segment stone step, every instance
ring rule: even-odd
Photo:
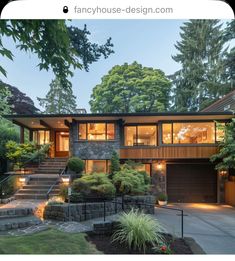
[[[40,181],[32,181],[30,182],[26,185],[33,186],[38,186],[36,185],[43,186],[49,186],[49,187],[54,184],[55,184],[56,180],[55,182],[50,182],[42,181],[38,182]]]
[[[45,185],[38,184],[34,185],[30,185],[32,184],[23,186],[23,189],[30,189],[35,190],[40,189],[38,190],[43,189],[47,189],[47,190],[52,186],[47,184]],[[59,189],[60,186],[59,185],[55,185],[54,187],[55,189]]]
[[[68,158],[47,158],[42,162],[67,162],[68,160]]]
[[[1,219],[0,222],[0,231],[5,231],[15,229],[28,227],[33,225],[37,225],[41,223],[42,221],[38,218],[32,215],[31,216],[19,217],[12,218],[8,219]]]
[[[7,216],[7,217],[24,216],[32,215],[33,213],[33,209],[31,208],[2,208],[4,209],[0,209],[0,218],[3,217]]]
[[[57,166],[61,167],[62,166],[66,166],[66,162],[51,162],[47,161],[49,162],[43,162],[39,165],[42,166]]]
[[[45,200],[47,199],[47,195],[45,194],[17,194],[19,193],[15,194],[15,198],[18,199],[36,199],[34,200],[39,199],[45,199]],[[57,196],[60,194],[56,193],[52,193],[54,192],[50,193],[51,198],[53,196]]]
[[[34,181],[40,181],[38,182],[42,181],[51,182],[56,182],[54,181],[58,180],[58,176],[52,177],[46,177],[48,176],[42,177],[44,176],[37,177],[31,176],[29,182]]]
[[[25,188],[27,189],[21,189],[16,193],[19,194],[46,194],[48,192],[49,188],[44,189],[40,189],[32,190],[34,189],[29,189]],[[56,193],[59,193],[60,191],[60,189],[53,188],[52,191]]]
[[[50,169],[46,168],[48,169],[38,168],[40,169],[35,170],[35,173],[51,174],[60,174],[61,173],[63,169],[56,169],[52,168]]]

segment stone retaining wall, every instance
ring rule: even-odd
[[[82,203],[70,204],[70,208],[68,203],[61,205],[46,205],[44,213],[44,219],[49,219],[63,221],[76,221],[78,222],[90,219],[92,219],[104,216],[104,202],[92,202],[90,203]],[[105,212],[106,216],[112,215],[116,213],[121,212],[123,207],[125,211],[132,209],[130,208],[140,209],[149,214],[154,214],[154,196],[124,196],[123,199],[123,204],[121,204],[122,201],[120,197],[118,200],[119,204],[115,204],[115,201],[105,201]],[[149,205],[143,205],[147,203]]]

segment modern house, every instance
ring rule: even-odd
[[[30,139],[40,144],[51,142],[50,158],[77,156],[84,160],[86,164],[86,173],[95,172],[108,172],[112,152],[116,150],[119,154],[120,160],[124,162],[129,159],[143,163],[143,167],[152,178],[153,193],[166,192],[170,201],[177,202],[223,202],[224,198],[223,173],[218,173],[209,159],[214,154],[218,151],[218,142],[223,139],[224,131],[217,127],[217,122],[225,123],[233,117],[233,112],[220,112],[174,113],[133,113],[77,114],[55,115],[17,115],[5,116],[21,128],[21,142],[24,142],[24,130],[28,128]]]

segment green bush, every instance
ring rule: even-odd
[[[168,197],[165,193],[160,193],[157,198],[159,201],[167,201]]]
[[[110,162],[111,162],[110,169],[110,178],[112,178],[114,174],[118,171],[120,171],[120,162],[118,153],[115,151],[113,151]]]
[[[85,165],[84,161],[77,157],[71,157],[68,161],[68,168],[72,171],[76,172],[77,173],[81,173],[84,169]]]
[[[110,198],[114,196],[116,191],[114,186],[111,182],[107,175],[108,174],[100,173],[94,173],[89,175],[85,175],[78,179],[75,179],[72,184],[72,191],[76,193],[80,193],[81,197],[86,198],[84,197],[100,198],[98,197],[105,198]]]
[[[133,209],[128,213],[123,213],[118,220],[120,224],[118,226],[112,237],[112,242],[117,242],[121,244],[127,245],[130,249],[142,251],[145,253],[147,247],[151,246],[152,247],[162,244],[164,240],[163,236],[160,234],[163,232],[163,228],[161,224],[157,220],[151,216],[138,211]]]
[[[148,175],[144,172],[139,172],[133,169],[129,169],[125,168],[120,171],[115,173],[113,177],[113,184],[115,185],[117,192],[121,194],[138,195],[142,195],[149,191],[150,184],[150,180],[145,176]]]
[[[17,176],[10,176],[8,180],[2,184],[2,189],[0,188],[2,192],[2,195],[0,195],[2,198],[7,198],[13,196],[15,192],[16,192],[18,188],[19,190],[19,186],[17,180]]]

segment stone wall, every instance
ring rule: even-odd
[[[44,212],[44,218],[49,219],[63,221],[75,221],[79,222],[82,221],[96,218],[104,216],[104,202],[92,202],[90,203],[80,203],[74,204],[52,205],[46,205]],[[115,201],[105,201],[105,212],[106,216],[112,215],[122,211],[122,207],[126,211],[130,210],[131,208],[143,210],[146,214],[154,214],[154,196],[124,196],[122,205],[122,199],[118,197],[117,201],[120,204],[115,204]]]
[[[110,159],[113,151],[116,150],[119,154],[120,144],[120,128],[118,124],[116,122],[115,127],[115,140],[100,141],[96,141],[78,140],[78,123],[74,121],[70,129],[70,137],[72,137],[70,140],[70,152],[72,152],[72,155],[75,156],[79,157],[82,159],[89,159],[93,160],[100,159]]]

